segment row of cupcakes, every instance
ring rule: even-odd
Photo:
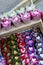
[[[12,54],[10,48],[10,47],[7,42],[7,40],[8,39],[4,38],[2,39],[1,40],[1,49],[2,53],[5,58],[5,62],[6,64],[4,65],[12,65],[13,64],[12,59]]]
[[[6,18],[6,16],[2,18],[4,19],[1,18],[0,21],[0,29],[4,28],[5,29],[9,29],[12,25],[17,26],[18,26],[22,23],[26,23],[31,22],[29,21],[33,19],[34,20],[40,20],[41,18],[41,12],[37,10],[32,10],[34,11],[28,11],[24,13],[19,13],[21,14],[17,13],[17,15],[10,17]]]
[[[43,36],[39,28],[35,28],[34,30],[33,28],[33,34],[32,34],[34,37],[36,41],[36,44],[35,45],[38,57],[39,61],[39,65],[43,65]]]
[[[13,64],[16,65],[22,65],[22,63],[20,57],[20,52],[18,48],[18,44],[17,44],[15,35],[12,34],[10,37],[10,41],[9,44],[12,52],[12,56]]]
[[[36,53],[35,44],[35,40],[31,34],[32,32],[31,28],[30,30],[27,30],[25,34],[26,34],[25,39],[27,52],[29,54],[30,58],[30,64],[33,65],[31,64],[35,65],[38,65],[39,59],[38,61],[38,57]]]
[[[20,56],[22,63],[22,65],[29,65],[30,64],[27,51],[26,49],[26,45],[24,41],[23,34],[22,33],[18,33],[16,34],[18,45],[18,47],[20,51]]]

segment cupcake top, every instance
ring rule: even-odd
[[[41,54],[40,55],[43,59],[43,54]]]
[[[6,65],[5,60],[5,59],[2,55],[0,50],[0,65]]]
[[[41,16],[40,12],[37,10],[33,10],[31,14],[34,16],[40,15]]]
[[[6,19],[6,18],[5,16],[2,22],[3,27],[4,26],[9,26],[7,25],[11,24],[11,20],[10,19]]]
[[[43,65],[43,60],[41,60],[40,59],[39,64],[42,64]]]
[[[22,20],[25,19],[29,19],[30,17],[30,13],[24,12],[26,13],[21,14],[21,18]]]
[[[38,51],[41,52],[42,50],[42,48],[39,48]]]

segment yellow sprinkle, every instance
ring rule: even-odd
[[[18,60],[19,57],[18,58],[16,55],[15,60]]]
[[[16,65],[20,65],[17,61],[15,64]]]
[[[15,44],[13,47],[14,48],[16,48]]]
[[[10,41],[12,42],[13,45],[14,43],[14,41]]]
[[[17,54],[17,52],[18,51],[14,50],[14,54]]]

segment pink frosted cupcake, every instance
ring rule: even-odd
[[[5,29],[9,29],[11,26],[11,22],[8,18],[7,20],[5,16],[2,23],[3,28]]]
[[[19,16],[18,15],[13,17],[12,18],[12,22],[15,26],[19,26],[21,21]]]
[[[31,57],[31,65],[38,65],[39,62],[38,57],[34,55],[34,56]]]
[[[30,20],[30,16],[31,18],[30,13],[27,12],[20,15],[21,16],[21,20],[25,23],[29,22]]]
[[[32,18],[35,20],[40,20],[41,18],[41,13],[37,10],[33,10],[35,11],[31,11]]]

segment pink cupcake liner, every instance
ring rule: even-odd
[[[37,11],[39,10],[33,10],[35,11],[31,11],[32,18],[35,20],[40,20],[41,18],[41,12]]]
[[[4,19],[2,23],[3,28],[5,29],[9,29],[11,26],[11,20],[7,19]]]
[[[16,16],[12,17],[12,23],[16,26],[20,25],[20,23],[21,21],[19,16]]]
[[[30,20],[30,16],[31,18],[30,13],[29,13],[25,12],[27,13],[21,14],[21,20],[25,23],[29,22],[31,19]]]

